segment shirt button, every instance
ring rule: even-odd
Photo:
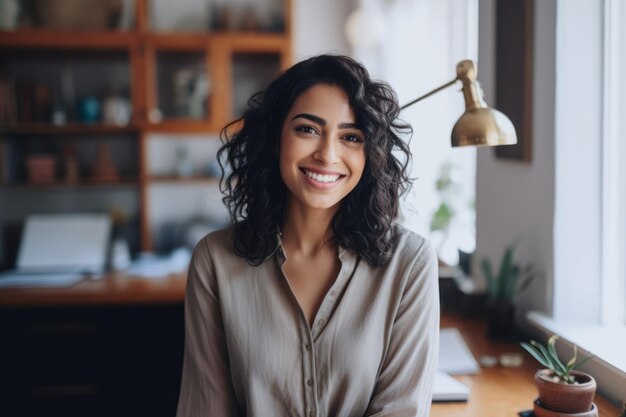
[[[331,291],[331,296],[335,296],[336,295],[336,291],[332,290],[334,291]]]
[[[311,347],[310,344],[306,344],[305,347],[307,351],[309,351]]]
[[[309,387],[312,386],[312,380],[308,379],[310,380],[307,380],[307,384]]]
[[[310,411],[309,413],[309,417],[314,417],[315,414],[314,411]]]
[[[318,322],[318,323],[320,326],[324,324],[324,320],[322,319],[321,318]]]

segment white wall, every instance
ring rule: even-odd
[[[544,275],[534,281],[529,290],[520,296],[518,318],[523,310],[534,309],[545,310],[550,308],[553,270],[553,224],[555,181],[555,131],[554,127],[555,111],[555,48],[556,0],[535,1],[534,26],[532,130],[533,151],[531,164],[526,164],[496,159],[492,149],[478,149],[476,184],[477,218],[477,248],[474,266],[474,276],[480,284],[485,284],[478,266],[480,258],[487,257],[499,263],[504,246],[511,243],[516,239],[521,239],[516,255],[521,264],[531,263]],[[478,77],[484,87],[487,103],[494,103],[495,93],[494,64],[495,60],[495,0],[480,0],[479,67]]]
[[[344,54],[348,55],[350,51],[344,32],[344,23],[348,16],[355,6],[357,0],[293,0],[294,56],[296,62],[316,54],[327,53]]]

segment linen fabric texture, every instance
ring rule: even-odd
[[[275,252],[259,265],[254,267],[233,252],[233,227],[206,235],[196,246],[190,266],[185,301],[185,346],[182,381],[177,413],[178,417],[292,416],[315,417],[360,417],[364,416],[425,417],[429,415],[439,342],[439,309],[437,257],[430,243],[419,235],[398,226],[399,240],[390,263],[383,267],[372,268],[351,251],[339,247],[340,273],[324,297],[313,324],[309,325],[282,269],[286,257],[278,238]]]

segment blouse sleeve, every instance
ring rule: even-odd
[[[370,417],[428,417],[431,406],[433,384],[438,360],[439,328],[439,305],[437,257],[431,245],[426,241],[416,256],[416,260],[411,269],[392,328],[389,347],[366,413]]]
[[[213,267],[206,240],[202,240],[194,251],[189,270],[185,299],[185,344],[181,387],[176,417],[205,417],[236,416],[240,414],[231,381],[229,363],[216,280],[213,273]]]

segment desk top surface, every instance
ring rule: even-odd
[[[20,307],[117,304],[142,304],[181,303],[184,298],[186,279],[186,274],[172,275],[165,278],[151,279],[129,276],[123,273],[110,273],[99,279],[85,279],[72,287],[66,288],[23,287],[19,288],[0,288],[0,307]]]

